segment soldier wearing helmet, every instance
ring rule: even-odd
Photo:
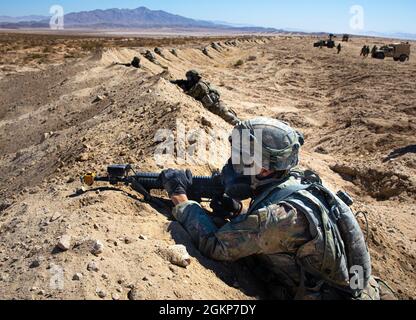
[[[135,56],[131,62],[129,63],[113,63],[116,65],[122,65],[128,67],[141,68],[141,61],[139,57]]]
[[[146,50],[146,51],[143,55],[146,59],[155,64],[161,65],[160,64],[157,60],[156,56],[149,50]]]
[[[172,83],[180,86],[184,90],[186,94],[201,102],[207,110],[219,116],[232,125],[236,125],[239,121],[235,112],[225,106],[225,104],[221,101],[219,91],[212,87],[210,83],[203,81],[201,76],[199,72],[195,70],[191,70],[186,73],[187,80],[181,80],[171,81]]]
[[[277,120],[265,118],[259,118],[237,124],[232,135],[232,157],[222,171],[226,195],[213,206],[214,212],[220,208],[231,211],[225,224],[217,225],[198,203],[188,200],[186,191],[192,183],[192,176],[187,172],[169,169],[161,173],[160,179],[175,205],[173,215],[186,229],[201,252],[208,257],[220,261],[232,262],[244,259],[255,275],[265,282],[271,299],[333,300],[358,299],[369,300],[394,299],[394,295],[383,282],[371,276],[370,258],[363,234],[350,208],[351,203],[340,193],[335,194],[324,186],[318,175],[310,171],[295,170],[299,162],[299,151],[304,142],[304,136],[286,124]],[[247,212],[243,215],[241,201],[252,198]]]

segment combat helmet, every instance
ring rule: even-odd
[[[186,73],[186,78],[191,81],[196,81],[194,80],[199,81],[201,78],[201,76],[199,72],[195,70],[191,70]]]
[[[275,119],[259,117],[248,121],[240,122],[235,128],[231,137],[232,147],[232,162],[235,171],[240,174],[249,175],[248,172],[255,170],[256,174],[260,173],[262,168],[269,170],[282,171],[289,171],[298,165],[300,148],[304,143],[304,136],[285,123]]]

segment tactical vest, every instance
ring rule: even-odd
[[[219,92],[215,88],[211,87],[211,84],[207,82],[203,81],[201,81],[199,82],[205,86],[206,86],[207,91],[206,89],[207,94],[202,98],[202,103],[207,106],[212,106],[219,102],[220,98],[220,96]]]
[[[297,278],[301,280],[296,293],[296,298],[302,299],[308,289],[305,285],[305,279],[312,276],[322,287],[323,283],[354,297],[359,297],[370,281],[371,273],[371,261],[363,233],[351,209],[337,196],[320,183],[303,183],[298,179],[292,176],[281,183],[269,188],[255,199],[250,209],[249,214],[257,210],[261,212],[265,207],[275,204],[288,204],[304,214],[309,223],[309,230],[313,240],[299,248],[293,260],[301,274]],[[287,255],[276,255],[273,259],[273,263],[279,270],[279,265],[288,267]],[[361,285],[355,286],[356,282]]]

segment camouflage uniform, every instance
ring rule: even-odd
[[[232,125],[236,125],[240,121],[237,116],[235,112],[226,107],[220,99],[220,95],[218,91],[212,88],[210,84],[201,80],[201,78],[198,72],[193,70],[187,72],[187,80],[172,81],[173,84],[177,84],[184,90],[186,94],[201,102],[207,110],[219,116]]]
[[[185,228],[201,252],[206,256],[219,261],[233,262],[245,258],[255,274],[264,280],[270,291],[270,296],[275,299],[330,300],[352,299],[367,300],[393,299],[394,297],[385,285],[371,276],[371,261],[362,231],[353,213],[347,204],[349,199],[339,197],[323,186],[319,176],[292,169],[299,163],[299,150],[304,141],[303,136],[282,122],[271,119],[260,118],[237,124],[236,130],[250,130],[255,137],[257,128],[262,130],[263,163],[259,164],[263,168],[277,170],[278,175],[259,180],[253,176],[251,186],[254,191],[254,195],[247,213],[236,218],[219,228],[196,201],[188,201],[180,204],[174,208],[173,215]],[[362,282],[362,287],[354,287],[351,267],[360,267],[359,278]],[[237,174],[241,174],[245,163],[229,163],[222,171],[226,182],[226,168],[231,166]],[[233,149],[237,146],[233,140]]]
[[[215,50],[219,52],[221,52],[221,48],[218,43],[213,42],[212,44],[211,42],[211,47]]]
[[[136,57],[134,57],[131,63],[114,63],[117,65],[122,65],[128,67],[141,68],[141,62],[140,58]]]
[[[157,60],[155,55],[149,50],[147,50],[144,55],[144,57],[150,61],[151,62],[157,64],[159,64]]]
[[[202,51],[203,54],[211,58],[211,56],[210,56],[207,48],[203,48]]]
[[[154,52],[164,58],[164,57],[163,53],[161,49],[157,47],[157,48],[154,49]]]
[[[374,57],[375,57],[375,55],[378,49],[378,48],[375,44],[375,47],[374,45],[371,51],[371,56]]]
[[[202,102],[205,108],[211,112],[221,117],[226,121],[233,125],[238,124],[239,120],[234,112],[228,109],[220,99],[219,91],[211,88],[210,84],[201,80],[196,84],[189,90],[186,93],[195,99]]]
[[[197,202],[189,201],[178,206],[173,210],[173,215],[187,230],[200,251],[206,256],[219,261],[233,262],[250,256],[249,264],[253,265],[253,272],[267,284],[271,298],[281,300],[293,299],[312,300],[338,300],[343,299],[380,300],[381,295],[388,299],[393,299],[393,295],[380,294],[380,285],[374,278],[370,278],[368,285],[359,297],[353,297],[319,278],[308,274],[303,278],[299,261],[300,257],[304,256],[319,264],[321,256],[316,253],[320,250],[317,238],[317,230],[323,229],[322,222],[318,223],[319,227],[315,229],[310,221],[314,215],[309,215],[303,212],[295,205],[296,201],[306,201],[301,194],[294,195],[289,198],[278,201],[279,192],[288,181],[284,181],[280,186],[271,186],[274,191],[266,190],[258,194],[249,210],[249,214],[243,215],[231,221],[219,229]],[[343,287],[347,284],[339,281],[337,285]],[[295,183],[293,178],[289,178],[290,183]]]

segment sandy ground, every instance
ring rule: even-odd
[[[0,62],[0,220],[0,299],[127,299],[132,288],[139,299],[256,299],[264,297],[263,290],[242,266],[214,262],[200,255],[183,229],[171,219],[169,206],[150,206],[127,188],[121,186],[118,191],[101,185],[80,196],[74,196],[74,190],[80,187],[79,176],[90,171],[105,172],[106,166],[115,163],[133,163],[138,170],[159,172],[163,166],[155,161],[154,154],[159,144],[153,140],[159,129],[169,129],[178,134],[178,122],[199,135],[231,130],[230,126],[169,83],[169,79],[183,78],[188,69],[200,69],[209,81],[218,87],[224,101],[244,119],[261,115],[285,120],[306,134],[306,144],[302,154],[302,166],[319,172],[325,183],[335,190],[343,189],[355,196],[355,211],[366,211],[369,222],[367,236],[373,260],[374,274],[388,281],[401,299],[414,299],[416,295],[416,221],[415,214],[416,176],[415,133],[416,63],[414,59],[402,64],[389,60],[381,61],[359,57],[360,48],[365,44],[381,44],[389,40],[356,38],[344,44],[341,54],[337,55],[336,50],[311,48],[315,38],[305,37],[243,38],[235,46],[225,45],[223,38],[220,52],[209,47],[209,58],[199,50],[209,45],[210,39],[159,40],[165,57],[158,56],[159,66],[142,58],[143,68],[137,70],[113,65],[113,62],[127,62],[148,48],[145,41],[125,40],[108,40],[37,37],[31,45],[21,46],[29,40],[23,35],[1,35],[2,51]],[[204,163],[186,163],[176,160],[165,165],[193,169],[196,174],[208,174],[222,165],[228,157],[229,148],[226,139],[215,138],[206,148],[220,151]],[[186,269],[172,265],[166,258],[164,251],[172,244],[184,244],[191,255],[191,265]],[[56,249],[58,238],[65,234],[72,236],[71,247],[66,253]],[[104,244],[103,252],[97,256],[90,253],[91,244],[98,240]],[[202,152],[190,138],[186,146],[197,153]],[[173,47],[178,50],[177,58],[168,51]],[[81,280],[73,280],[75,274],[82,274]],[[96,263],[95,272],[87,266]],[[237,67],[238,59],[244,62]]]

